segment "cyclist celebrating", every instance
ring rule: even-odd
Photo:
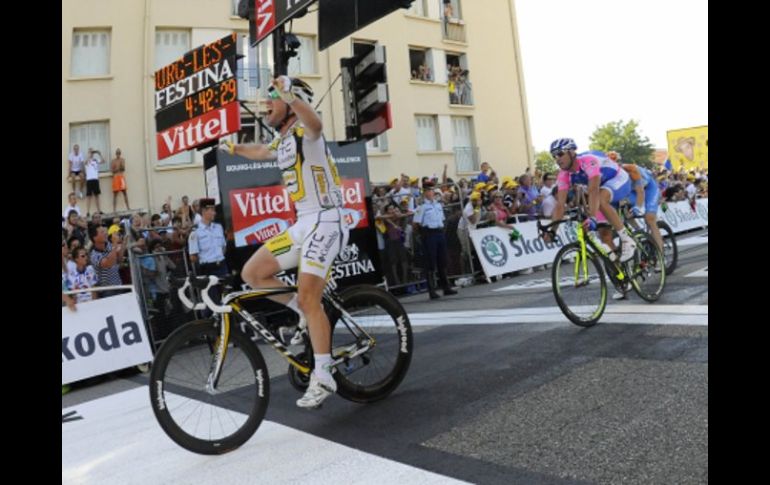
[[[620,261],[624,262],[632,258],[635,248],[635,243],[627,233],[618,214],[613,206],[629,195],[631,187],[628,173],[621,169],[619,165],[608,158],[589,153],[576,154],[577,146],[572,138],[560,138],[551,143],[550,152],[560,169],[557,179],[557,203],[551,216],[554,221],[562,218],[570,184],[585,184],[588,188],[588,211],[589,217],[584,223],[587,229],[595,231],[597,224],[596,216],[600,211],[619,234],[621,241],[621,252]]]
[[[279,75],[268,90],[270,98],[267,102],[267,124],[280,131],[270,145],[255,144],[237,145],[227,142],[220,147],[230,153],[256,160],[276,159],[286,187],[296,209],[297,222],[288,229],[270,239],[251,256],[241,271],[242,279],[254,288],[286,286],[274,275],[281,271],[298,267],[298,293],[292,296],[282,294],[273,298],[300,314],[299,332],[308,324],[310,339],[314,353],[315,364],[306,393],[296,402],[299,407],[316,408],[329,396],[337,391],[337,386],[331,374],[331,327],[321,303],[323,291],[334,260],[347,243],[348,229],[343,220],[341,210],[343,205],[340,178],[322,133],[322,122],[312,106],[313,91],[304,81]]]

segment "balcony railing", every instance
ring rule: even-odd
[[[471,146],[473,147],[454,147],[454,153],[456,170],[458,173],[480,171],[479,152],[479,147]]]
[[[462,19],[444,17],[442,20],[443,26],[443,36],[445,40],[448,40],[462,42],[466,42],[465,24]]]
[[[454,79],[449,78],[449,103],[455,105],[473,105],[472,88],[468,79],[462,76]]]

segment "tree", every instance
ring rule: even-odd
[[[637,132],[638,122],[633,119],[626,123],[620,120],[597,128],[590,137],[590,149],[607,152],[614,150],[621,155],[623,163],[635,163],[647,168],[657,168],[653,158],[654,148],[647,137],[642,138]]]
[[[548,151],[541,151],[536,153],[535,160],[535,166],[536,170],[540,173],[549,173],[556,174],[559,169],[551,155]]]

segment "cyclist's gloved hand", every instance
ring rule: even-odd
[[[633,205],[632,210],[633,215],[637,217],[645,215],[644,214],[644,210],[642,207],[634,206]]]
[[[286,75],[282,75],[272,80],[272,85],[275,90],[282,100],[288,104],[291,104],[295,100],[295,96],[291,89],[292,82],[290,78]]]
[[[587,217],[583,222],[584,229],[591,231],[592,231],[596,230],[597,226],[597,221],[595,217]]]

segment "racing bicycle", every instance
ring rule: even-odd
[[[289,362],[289,381],[297,390],[305,391],[314,362],[309,339],[305,331],[299,352],[293,352],[283,341],[280,326],[285,326],[296,313],[266,297],[297,292],[297,287],[263,288],[229,292],[219,305],[212,300],[209,291],[213,286],[231,280],[210,276],[176,279],[180,300],[190,309],[211,309],[213,317],[189,322],[172,332],[156,353],[150,375],[150,396],[153,412],[164,432],[176,443],[189,451],[209,455],[226,453],[242,445],[256,432],[265,415],[270,396],[270,380],[266,363],[256,343],[261,338]],[[405,377],[410,364],[413,346],[413,335],[408,315],[397,299],[382,289],[367,285],[354,286],[339,292],[327,285],[322,301],[332,329],[332,372],[341,397],[357,403],[370,403],[384,398],[394,391]],[[194,303],[186,295],[190,287],[199,290],[203,302]]]

